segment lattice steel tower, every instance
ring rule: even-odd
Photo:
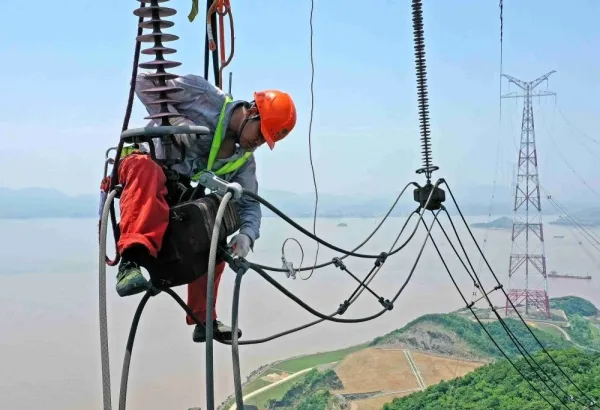
[[[534,93],[534,89],[556,71],[552,71],[530,82],[525,82],[507,75],[501,75],[521,89],[523,93],[511,93],[503,95],[502,98],[524,98],[520,147],[519,151],[515,192],[511,250],[509,268],[508,297],[517,308],[524,305],[526,314],[530,314],[530,308],[537,308],[548,318],[550,317],[543,229],[542,221],[538,169],[533,110],[532,105],[532,97],[555,96],[554,92],[542,91]],[[507,299],[505,310],[507,317],[512,309]]]

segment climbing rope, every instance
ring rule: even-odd
[[[227,192],[222,199],[216,214],[211,241],[208,266],[207,277],[206,316],[205,326],[206,342],[206,390],[208,410],[214,410],[214,395],[213,340],[214,286],[216,261],[221,223],[223,217],[228,203],[232,196],[232,192]],[[233,332],[237,334],[237,324]]]
[[[101,358],[102,380],[104,410],[111,410],[111,391],[110,368],[107,318],[106,297],[106,254],[107,226],[109,213],[114,199],[119,191],[114,190],[109,193],[104,204],[100,223],[99,256],[99,316],[100,336]]]

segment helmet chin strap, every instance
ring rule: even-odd
[[[261,117],[257,114],[253,115],[246,115],[239,128],[237,133],[236,142],[237,145],[240,145],[241,137],[244,129],[249,121],[252,120],[258,119]],[[250,108],[255,106],[254,102],[250,103]]]

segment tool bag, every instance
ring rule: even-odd
[[[142,263],[149,273],[152,284],[158,288],[173,287],[190,283],[208,272],[208,267],[210,247],[217,211],[221,200],[215,193],[200,198],[175,205],[170,208],[170,220],[164,236],[162,246],[157,258],[152,258]],[[221,224],[219,235],[219,244],[224,245],[227,237],[239,230],[241,224],[234,200],[227,204]],[[217,264],[223,260],[217,251]]]

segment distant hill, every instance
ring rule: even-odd
[[[97,217],[99,193],[74,196],[67,195],[57,190],[44,188],[36,188],[16,189],[0,188],[0,219],[19,218],[88,218]],[[356,193],[341,195],[319,192],[318,216],[335,218],[358,217],[380,217],[387,213],[401,187],[396,187],[385,195],[367,196],[360,193],[358,186]],[[315,198],[314,193],[296,193],[288,191],[261,189],[260,195],[291,217],[312,217],[314,212]],[[463,214],[471,216],[485,215],[489,214],[490,186],[475,186],[466,188],[457,187],[453,190]],[[413,199],[413,188],[410,187],[392,212],[392,216],[405,216],[416,209],[416,203]],[[497,195],[492,212],[505,215],[510,209],[510,203]],[[447,194],[446,206],[451,215],[457,213],[454,205]],[[263,215],[267,217],[274,216],[272,212],[263,206]]]
[[[471,227],[478,228],[502,229],[512,229],[513,222],[511,218],[506,217],[502,217],[491,221],[488,223],[475,223],[471,224]]]
[[[596,227],[600,227],[600,207],[590,207],[575,211],[570,212],[570,215],[578,222],[583,226]],[[562,216],[557,219],[549,224],[567,226],[572,226],[572,223],[566,217]]]
[[[16,189],[0,188],[0,219],[23,218],[90,218],[98,216],[98,207],[99,195],[89,195],[69,196],[57,190],[44,188],[36,188]],[[336,195],[319,192],[318,217],[376,217],[385,215],[395,199],[395,192],[386,197],[368,197],[357,194],[347,195]],[[291,217],[312,217],[314,212],[315,197],[313,193],[305,193],[299,194],[287,191],[271,190],[261,190],[260,195]],[[397,204],[392,216],[404,216],[415,209],[416,204],[412,198],[412,192],[407,192],[406,196]],[[463,204],[463,211],[469,214],[472,209],[479,213],[478,207]],[[263,215],[267,217],[274,216],[272,212],[263,206]]]
[[[430,314],[419,317],[402,328],[375,339],[371,342],[371,346],[400,346],[404,348],[413,348],[421,351],[441,354],[475,360],[496,359],[503,357],[482,329],[478,323],[463,316],[451,313],[452,314]],[[495,321],[485,325],[488,331],[509,356],[518,356],[519,352],[507,335],[499,322]],[[523,344],[529,352],[540,350],[539,346],[522,323],[515,319],[505,319],[506,324]],[[546,347],[558,349],[571,348],[572,344],[555,335],[536,329],[531,329]]]
[[[550,308],[557,308],[563,310],[567,315],[571,315],[578,314],[584,316],[594,316],[598,315],[599,311],[594,304],[587,300],[576,296],[566,296],[564,297],[550,298]]]
[[[89,195],[69,196],[57,190],[44,188],[29,188],[16,190],[5,188],[0,188],[0,219],[43,218],[86,218],[93,217],[98,215],[98,204],[99,196]]]

